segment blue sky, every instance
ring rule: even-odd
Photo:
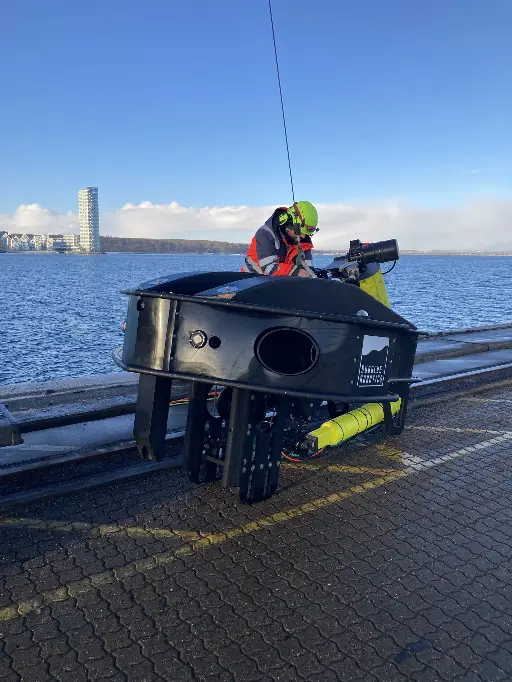
[[[98,185],[102,210],[111,211],[128,202],[180,203],[189,206],[264,205],[288,203],[290,194],[267,0],[88,0],[87,4],[62,0],[3,0],[0,5],[0,213],[12,213],[19,204],[36,203],[60,213],[76,209],[78,187]],[[471,197],[510,198],[512,185],[511,0],[272,0],[297,194],[320,203],[369,202],[392,196],[425,208],[454,206]]]

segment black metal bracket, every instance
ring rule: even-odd
[[[236,475],[238,475],[239,496],[242,503],[253,503],[272,497],[278,485],[285,426],[290,413],[291,402],[289,398],[278,398],[274,406],[274,413],[271,420],[262,423],[259,418],[261,413],[257,401],[258,395],[252,391],[236,390],[234,392],[230,423],[230,432],[226,457],[230,465],[223,480],[224,484],[233,483]]]
[[[223,487],[237,488],[241,502],[246,504],[260,501],[272,497],[278,486],[285,425],[291,410],[291,398],[273,398],[272,409],[273,415],[271,419],[265,419],[268,397],[260,393],[243,389],[234,389],[224,403],[220,416],[212,416],[208,410],[207,401],[211,385],[195,383],[191,386],[191,390],[185,437],[183,467],[194,483],[206,483],[221,479]]]
[[[20,428],[12,414],[9,411],[1,402],[0,404],[0,447],[5,446],[18,445],[24,442],[21,436]]]
[[[172,380],[165,377],[141,374],[139,380],[134,425],[134,436],[140,456],[146,460],[162,460],[165,453],[165,442],[172,384]]]
[[[211,414],[208,409],[208,400],[211,384],[194,383],[190,385],[189,401],[184,446],[183,468],[189,475],[192,482],[199,484],[213,481],[218,478],[217,473],[219,465],[223,465],[223,459],[225,451],[226,431],[226,420]]]
[[[410,390],[409,388],[409,384],[404,382],[405,383],[400,384],[399,393],[401,401],[399,411],[394,415],[391,414],[391,403],[382,403],[384,415],[384,422],[387,435],[400,435],[404,430]]]

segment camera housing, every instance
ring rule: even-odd
[[[399,251],[398,243],[396,239],[392,239],[373,243],[367,243],[363,244],[360,240],[354,240],[350,242],[350,247],[347,256],[347,260],[352,261],[356,261],[361,265],[366,265],[372,263],[384,263],[398,260],[400,256]]]

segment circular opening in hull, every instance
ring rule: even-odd
[[[317,361],[319,352],[315,341],[306,333],[300,330],[289,328],[278,328],[265,331],[257,340],[255,346],[255,354],[260,363],[268,370],[277,374],[290,376],[302,374],[312,369]]]

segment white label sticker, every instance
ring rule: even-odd
[[[383,386],[385,378],[388,360],[389,344],[389,338],[387,337],[365,335],[363,340],[358,379],[358,386],[363,387],[370,387]]]

